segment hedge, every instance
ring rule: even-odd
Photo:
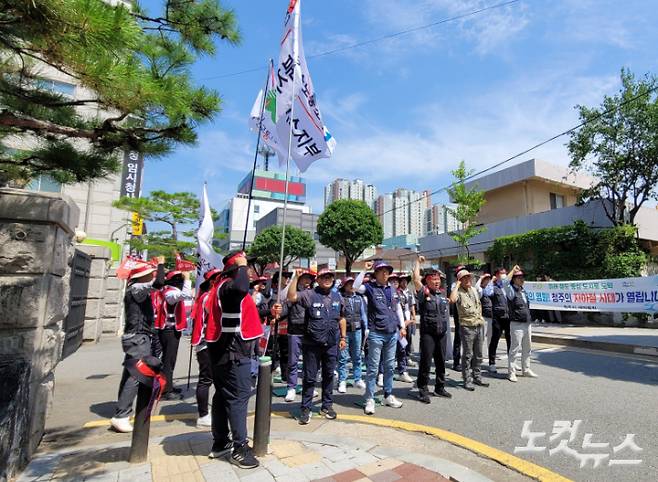
[[[494,266],[502,266],[508,269],[515,264],[519,264],[526,273],[527,279],[533,280],[540,276],[546,275],[556,280],[619,278],[637,276],[648,261],[648,257],[640,247],[636,235],[636,227],[629,225],[607,228],[591,228],[582,221],[577,221],[573,225],[535,230],[522,234],[498,238],[486,253],[489,260]]]

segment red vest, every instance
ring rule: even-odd
[[[208,300],[206,309],[207,315],[206,342],[216,342],[221,335],[222,331],[229,333],[239,333],[243,340],[251,340],[261,337],[264,333],[256,305],[251,295],[248,292],[241,301],[240,309],[240,313],[223,313],[219,298],[219,290],[223,284],[229,280],[229,278],[225,278],[213,286],[208,295]]]
[[[155,329],[164,329],[167,320],[175,322],[175,329],[178,331],[183,331],[187,326],[187,317],[185,304],[183,300],[181,300],[172,306],[167,303],[165,293],[178,289],[171,286],[166,286],[161,293],[161,299],[158,316],[156,316],[155,325]]]
[[[154,324],[155,328],[159,329],[163,326],[165,321],[166,315],[165,309],[163,305],[164,301],[164,296],[162,290],[154,290],[150,293],[154,314]]]
[[[205,334],[205,313],[204,306],[209,293],[205,292],[198,296],[193,305],[192,310],[193,328],[191,342],[193,346],[199,345]]]

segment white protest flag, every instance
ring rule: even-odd
[[[204,183],[202,197],[200,201],[199,218],[199,226],[197,232],[197,252],[196,289],[203,281],[203,277],[206,272],[215,268],[223,268],[222,258],[213,248],[212,243],[214,232],[214,227],[207,194],[207,188]]]
[[[336,142],[323,123],[310,74],[307,67],[302,42],[300,7],[301,0],[290,0],[285,19],[278,66],[274,78],[276,89],[276,126],[279,140],[287,155],[290,139],[292,138],[291,156],[300,171],[304,173],[315,160],[332,156]]]
[[[275,151],[279,159],[279,164],[285,164],[287,155],[287,147],[282,146],[277,133],[276,122],[276,87],[274,81],[274,71],[272,63],[270,63],[266,93],[261,89],[253,105],[250,116],[249,125],[252,130],[259,131],[262,141],[273,150]],[[263,105],[263,95],[265,95],[265,102]]]

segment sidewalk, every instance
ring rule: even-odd
[[[630,327],[626,328],[616,327],[591,327],[571,325],[551,324],[532,324],[532,339],[536,342],[593,349],[621,353],[658,357],[658,329]]]
[[[151,439],[148,462],[134,465],[128,464],[129,441],[40,454],[32,462],[19,478],[19,482],[50,480],[93,481],[111,482],[212,481],[232,482],[303,481],[311,480],[334,481],[446,481],[476,482],[492,480],[520,481],[529,479],[503,466],[426,435],[407,433],[395,429],[314,418],[308,427],[300,427],[294,419],[274,417],[269,455],[260,459],[261,467],[250,470],[239,469],[223,459],[213,460],[206,458],[211,442],[210,432],[184,428],[179,433]]]
[[[263,467],[250,471],[235,469],[226,461],[206,458],[212,443],[209,431],[196,429],[196,407],[193,393],[197,370],[196,360],[192,364],[192,385],[181,402],[160,402],[151,424],[149,463],[133,467],[127,462],[131,435],[109,431],[108,419],[112,416],[121,369],[122,355],[118,339],[106,338],[96,345],[84,345],[57,367],[55,399],[47,419],[46,434],[37,454],[18,480],[23,481],[39,480],[154,481],[184,480],[246,481],[335,479],[339,481],[360,480],[444,480],[438,477],[460,481],[497,480],[531,480],[519,472],[528,473],[542,468],[500,452],[498,458],[463,443],[446,441],[460,434],[430,435],[435,428],[402,423],[394,419],[363,418],[361,409],[353,404],[341,405],[338,420],[328,421],[316,415],[308,426],[301,426],[286,412],[278,413],[272,420],[271,454],[261,460]],[[184,389],[189,351],[188,339],[182,338],[175,376],[176,384]],[[274,410],[297,409],[298,405],[275,403]],[[249,417],[248,428],[253,429],[253,417]],[[250,408],[253,412],[255,396],[251,398]],[[441,410],[438,405],[427,409]]]

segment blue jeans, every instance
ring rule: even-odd
[[[357,330],[355,331],[347,332],[347,347],[339,353],[339,357],[338,366],[339,382],[346,381],[347,377],[347,360],[351,358],[355,382],[360,381],[362,377],[361,368],[361,349],[362,337],[361,330]]]
[[[376,391],[376,380],[379,366],[380,356],[383,362],[384,394],[386,397],[392,393],[393,383],[393,374],[394,370],[397,341],[397,333],[387,334],[373,331],[369,331],[368,342],[369,346],[367,364],[367,382],[365,400],[373,398]]]

